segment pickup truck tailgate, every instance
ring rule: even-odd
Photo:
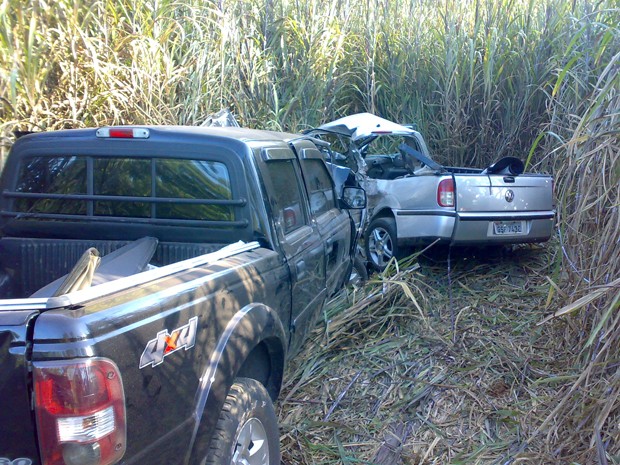
[[[495,212],[532,212],[551,211],[553,207],[552,191],[551,186],[552,178],[544,175],[525,175],[517,176],[456,174],[455,178],[456,192],[456,206],[457,212],[476,212],[480,213]]]
[[[24,464],[39,463],[36,441],[36,435],[29,397],[27,357],[27,333],[38,312],[34,310],[7,310],[0,312],[0,396],[3,406],[0,410],[0,463],[19,463],[14,460],[21,458]]]

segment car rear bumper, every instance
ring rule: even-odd
[[[398,240],[399,245],[406,246],[425,244],[438,240],[443,243],[448,243],[454,245],[466,245],[503,244],[537,242],[547,241],[553,234],[555,211],[533,212],[504,212],[478,213],[443,211],[413,211],[401,210],[395,212]]]
[[[398,210],[394,212],[396,221],[398,244],[401,246],[410,246],[430,243],[438,239],[442,242],[450,242],[455,227],[456,219],[456,213],[451,211],[432,211],[404,210]]]
[[[458,213],[451,242],[455,245],[476,244],[504,244],[538,242],[547,241],[553,233],[555,212],[550,211],[542,212],[508,212],[481,214],[477,213]],[[507,229],[514,227],[513,232]]]

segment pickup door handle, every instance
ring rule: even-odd
[[[332,253],[334,245],[334,242],[333,238],[330,238],[326,240],[326,244],[325,255],[329,255]]]
[[[306,271],[306,264],[305,260],[300,260],[295,263],[295,265],[297,276],[297,280],[299,281],[305,277]]]
[[[502,178],[505,183],[513,183],[515,182],[515,178],[511,176],[506,176]]]

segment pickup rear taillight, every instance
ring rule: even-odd
[[[440,206],[445,207],[455,207],[455,191],[454,182],[452,178],[448,178],[441,181],[439,184],[437,192],[437,202]]]
[[[117,366],[108,359],[95,358],[82,360],[42,362],[34,362],[35,411],[41,455],[43,465],[109,465],[118,462],[122,457],[126,449],[126,429],[125,400],[121,377]]]

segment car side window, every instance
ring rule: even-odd
[[[293,160],[273,160],[266,164],[273,187],[273,192],[271,198],[271,207],[277,221],[281,224],[284,234],[291,233],[307,223],[306,220],[298,176],[293,164]]]
[[[302,162],[304,169],[304,174],[306,178],[308,191],[310,202],[310,208],[313,216],[318,216],[336,207],[334,190],[332,180],[323,162],[318,159],[303,159]]]

